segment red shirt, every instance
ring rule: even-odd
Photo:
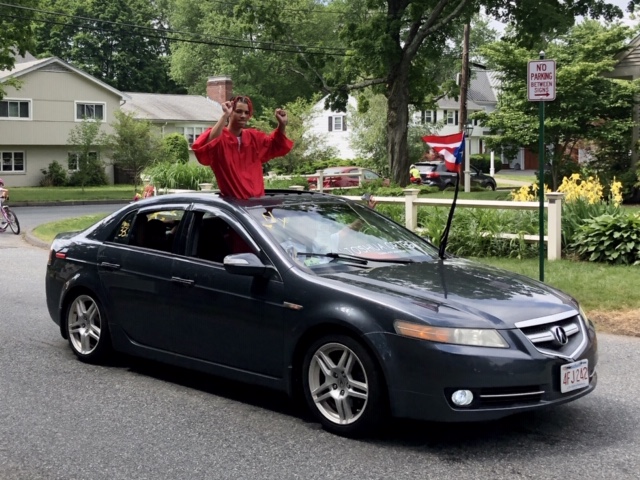
[[[220,136],[208,142],[211,127],[200,135],[191,147],[199,163],[210,166],[214,172],[221,195],[243,199],[264,196],[264,185],[262,165],[274,158],[286,155],[293,148],[293,142],[277,129],[269,135],[254,129],[243,129],[241,133],[241,142],[225,127]]]

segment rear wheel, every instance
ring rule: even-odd
[[[65,317],[69,343],[74,354],[81,360],[88,363],[98,363],[104,360],[111,348],[107,321],[104,316],[102,307],[98,299],[91,295],[83,293],[75,297],[68,306]]]
[[[7,221],[13,233],[17,235],[20,233],[20,225],[16,215],[8,207],[4,207],[4,214]]]
[[[305,399],[309,408],[326,430],[341,435],[353,437],[361,436],[374,430],[386,416],[387,408],[385,387],[376,362],[362,345],[347,335],[336,334],[323,337],[312,344],[309,348],[303,362],[303,384]]]

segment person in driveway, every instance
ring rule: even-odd
[[[217,180],[221,195],[243,199],[264,196],[264,185],[262,164],[289,153],[294,143],[284,134],[288,121],[287,112],[281,108],[274,110],[278,126],[270,135],[255,129],[244,128],[254,112],[250,98],[246,96],[238,96],[222,104],[223,114],[215,125],[204,132],[197,138],[192,147],[197,159],[200,163],[211,167]]]

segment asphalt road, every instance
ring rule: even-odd
[[[491,423],[459,425],[394,421],[382,434],[367,440],[348,440],[324,432],[281,394],[121,356],[107,366],[88,366],[76,360],[49,317],[45,304],[44,279],[47,251],[25,243],[21,238],[6,232],[0,236],[0,480],[233,479],[317,479],[338,478],[379,479],[640,479],[640,372],[640,339],[600,334],[599,386],[594,393],[569,405]],[[38,219],[98,212],[82,206],[59,212],[31,207],[17,210],[20,220],[30,229]]]

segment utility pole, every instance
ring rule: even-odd
[[[464,27],[462,57],[462,69],[461,74],[460,89],[459,126],[459,131],[464,132],[468,117],[467,108],[467,99],[469,80],[469,49],[470,23],[466,23]],[[465,139],[464,152],[464,192],[470,192],[470,139]]]

